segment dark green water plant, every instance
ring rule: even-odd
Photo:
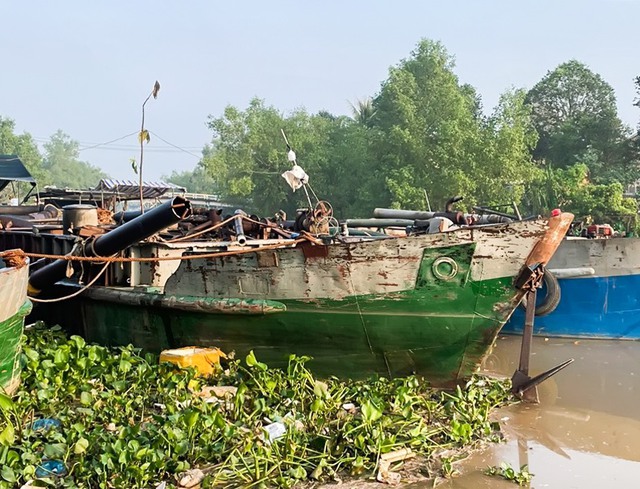
[[[488,467],[485,471],[485,475],[498,476],[522,486],[530,484],[534,474],[530,473],[526,464],[521,466],[520,470],[512,467],[509,463],[503,462],[500,467],[494,466]]]
[[[164,480],[169,487],[175,486],[179,473],[197,467],[206,474],[202,487],[290,487],[305,480],[331,480],[347,475],[373,474],[383,453],[405,448],[425,457],[426,466],[442,450],[463,450],[482,440],[496,435],[497,426],[488,420],[491,409],[509,400],[508,384],[479,377],[471,379],[465,387],[448,392],[430,388],[427,382],[415,377],[393,379],[379,378],[354,382],[333,378],[318,380],[307,367],[310,358],[291,356],[287,369],[271,369],[251,354],[241,361],[233,361],[216,375],[208,378],[198,377],[196,370],[176,368],[130,346],[114,349],[88,344],[79,336],[66,337],[59,329],[36,326],[25,335],[23,351],[23,377],[21,389],[13,399],[0,395],[0,488],[9,488],[39,477],[45,485],[61,487],[148,488]],[[211,396],[211,386],[229,386],[232,395]]]

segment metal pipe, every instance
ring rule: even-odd
[[[497,210],[486,207],[480,206],[474,206],[473,209],[480,212],[485,213],[489,213],[493,215],[505,217],[510,219],[509,223],[510,222],[514,220],[518,220],[517,216],[515,216],[498,211]]]
[[[245,234],[244,235],[243,221],[242,217],[247,215],[243,210],[237,209],[234,213],[234,218],[233,222],[234,228],[236,235],[236,240],[239,245],[244,246],[247,240]]]
[[[179,195],[169,201],[93,240],[85,241],[83,245],[75,254],[81,253],[85,256],[92,257],[108,257],[138,242],[147,238],[191,215],[191,205],[189,201]],[[53,285],[66,276],[69,261],[60,259],[36,271],[30,276],[28,288],[30,295],[36,295],[41,291]]]
[[[430,219],[434,217],[436,213],[435,212],[421,211],[397,209],[375,208],[373,214],[374,218],[393,219],[402,219],[417,220],[415,219],[425,220]]]
[[[506,223],[510,223],[514,220],[502,214],[485,214],[483,215],[476,216],[477,218],[476,224],[485,224]]]
[[[114,214],[113,218],[116,223],[128,222],[143,214],[139,209],[136,210],[121,211]]]
[[[385,219],[372,218],[368,219],[347,219],[343,222],[349,227],[372,227],[376,228],[391,227],[405,227],[414,225],[414,220],[408,219]]]

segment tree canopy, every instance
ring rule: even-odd
[[[602,77],[577,60],[566,61],[550,71],[529,90],[512,88],[503,92],[496,107],[486,110],[476,89],[457,78],[454,59],[441,43],[423,38],[407,57],[390,68],[377,93],[351,103],[352,116],[330,114],[327,110],[311,114],[302,107],[286,114],[256,96],[244,109],[228,105],[221,115],[210,115],[207,124],[212,134],[211,143],[203,148],[203,158],[193,171],[176,171],[164,178],[195,192],[215,193],[222,201],[266,216],[281,210],[291,213],[317,199],[330,201],[338,218],[369,217],[374,207],[441,208],[448,197],[463,195],[463,206],[517,204],[524,213],[546,213],[558,206],[575,213],[601,219],[611,216],[636,216],[637,203],[623,197],[625,186],[640,180],[640,137],[619,120],[614,90]],[[79,159],[79,145],[60,130],[44,146],[44,159],[30,134],[16,135],[13,120],[0,118],[0,152],[18,154],[40,183],[79,187],[90,186],[105,175],[99,169]],[[293,192],[281,175],[293,165],[287,158],[288,143],[297,154],[297,162],[310,176],[308,188]],[[638,95],[634,103],[640,107],[640,75],[634,81]]]
[[[104,178],[108,178],[108,175],[96,167],[86,162],[79,160],[79,143],[70,139],[70,137],[59,129],[44,146],[45,152],[42,167],[46,174],[45,178],[47,183],[62,188],[91,188],[96,186],[100,179]]]
[[[566,168],[577,163],[587,163],[590,178],[598,182],[620,181],[626,185],[639,178],[637,156],[627,142],[632,132],[618,119],[615,94],[613,88],[585,65],[574,59],[560,65],[548,73],[527,93],[527,102],[531,105],[533,121],[540,137],[534,152],[534,158],[554,168]]]

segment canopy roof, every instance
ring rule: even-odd
[[[129,180],[102,179],[95,188],[94,190],[112,192],[124,199],[130,198],[132,199],[139,198],[140,194],[140,188],[139,183]],[[187,189],[170,183],[160,182],[143,182],[143,197],[147,199],[157,198],[169,191],[184,193]]]
[[[11,182],[16,181],[29,182],[32,186],[36,186],[36,182],[17,155],[0,155],[0,192]]]

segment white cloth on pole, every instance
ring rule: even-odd
[[[294,191],[298,189],[303,185],[308,183],[309,177],[303,169],[299,165],[295,164],[292,169],[284,172],[282,176],[293,190]]]

